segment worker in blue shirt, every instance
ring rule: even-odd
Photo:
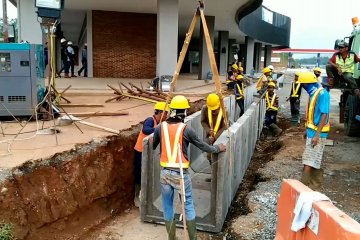
[[[302,84],[303,88],[307,91],[309,98],[306,114],[306,146],[302,157],[302,161],[304,166],[301,181],[306,185],[315,190],[320,188],[323,181],[323,170],[321,169],[321,165],[326,139],[330,130],[329,116],[330,112],[330,95],[328,91],[320,86],[315,75],[310,72],[299,73],[298,82]]]
[[[134,202],[136,207],[140,206],[139,205],[139,198],[141,186],[141,167],[143,147],[143,139],[154,132],[155,129],[160,122],[166,120],[169,109],[165,102],[157,102],[154,107],[154,114],[152,117],[148,117],[144,122],[143,127],[139,134],[136,144],[134,148],[134,160],[135,166],[134,164],[135,172],[135,197]]]

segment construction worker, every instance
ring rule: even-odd
[[[269,129],[270,129],[274,136],[278,136],[282,133],[282,129],[278,127],[276,123],[277,121],[277,117],[279,102],[277,94],[273,91],[275,91],[275,83],[271,82],[267,84],[267,90],[265,95],[266,105],[265,122],[265,126]]]
[[[322,82],[321,75],[322,72],[320,68],[318,67],[317,67],[313,69],[313,71],[315,75],[316,76],[319,83],[321,83]]]
[[[329,78],[328,80],[330,84],[342,87],[344,86],[343,82],[347,83],[348,87],[352,89],[356,95],[360,98],[360,91],[356,81],[353,76],[355,67],[355,64],[360,62],[360,58],[352,51],[348,51],[348,43],[343,41],[338,44],[339,51],[333,55],[331,59],[328,61],[328,65],[326,67],[326,71]]]
[[[67,56],[68,56],[67,60],[71,70],[71,77],[76,77],[75,73],[74,75],[75,59],[75,52],[73,47],[73,43],[70,41],[68,41],[67,46]],[[66,74],[66,69],[65,72]]]
[[[326,139],[330,130],[329,118],[330,108],[330,93],[318,85],[316,76],[310,72],[299,73],[298,83],[301,83],[303,88],[305,89],[309,96],[306,118],[306,144],[304,152],[302,156],[302,162],[304,166],[301,181],[306,185],[316,190],[321,186],[323,179],[323,170],[321,169],[321,165]]]
[[[229,72],[228,70],[226,84],[228,88],[229,89],[233,89],[235,84],[236,78],[236,77],[239,73],[239,68],[237,64],[235,63],[231,66],[231,70]]]
[[[298,79],[299,73],[295,73],[295,75],[292,85],[289,98],[290,102],[290,106],[292,119],[292,122],[295,122],[300,123],[300,116],[299,112],[300,108],[300,101],[302,90],[301,84],[298,81]]]
[[[88,63],[87,58],[87,43],[85,43],[81,53],[81,58],[82,66],[78,71],[78,76],[81,76],[82,71],[84,71],[84,77],[87,77],[87,61]]]
[[[65,76],[68,77],[69,77],[68,63],[67,58],[67,40],[64,38],[63,37],[60,41],[61,47],[61,54],[62,68],[57,72],[57,76],[60,77],[63,70],[65,70]],[[66,73],[67,70],[67,75]]]
[[[181,195],[181,183],[184,182],[185,198],[185,204],[180,201],[184,206],[185,210],[186,222],[189,238],[191,240],[197,239],[196,234],[196,224],[195,219],[196,215],[192,195],[192,187],[190,175],[188,169],[190,165],[190,160],[188,156],[188,152],[189,142],[203,151],[213,153],[218,153],[226,150],[226,146],[222,144],[212,146],[207,144],[199,138],[191,127],[183,123],[186,116],[186,111],[190,108],[188,100],[184,96],[178,95],[172,99],[170,106],[170,111],[169,118],[163,122],[155,129],[153,143],[153,150],[160,144],[160,163],[161,167],[160,180],[163,210],[164,218],[169,240],[176,240],[176,225],[177,221],[174,217],[174,192],[176,189]],[[180,171],[181,166],[184,173],[184,178],[182,179]],[[178,153],[178,145],[181,149],[181,157]]]
[[[239,117],[241,117],[244,113],[244,99],[245,97],[244,92],[244,88],[243,77],[242,75],[238,75],[236,79],[236,84],[234,88],[234,92],[236,100],[237,103],[240,109],[240,113]]]
[[[206,138],[210,139],[209,140],[209,143],[212,145],[225,129],[225,125],[222,111],[220,105],[220,99],[218,95],[214,93],[212,93],[207,96],[206,105],[204,105],[201,111],[201,124],[203,127],[206,133]]]
[[[154,114],[152,117],[148,117],[144,122],[143,127],[138,136],[136,144],[134,148],[134,158],[135,180],[135,195],[134,202],[136,207],[139,207],[139,197],[141,186],[141,171],[142,161],[143,143],[143,139],[147,136],[153,133],[158,124],[166,119],[169,108],[165,102],[157,102],[154,106]]]
[[[267,67],[263,69],[262,73],[263,73],[260,78],[259,78],[256,86],[257,88],[257,92],[261,95],[266,91],[268,83],[271,81],[271,70]]]

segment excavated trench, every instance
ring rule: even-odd
[[[246,215],[250,213],[250,210],[248,204],[248,194],[255,190],[256,185],[261,182],[269,181],[261,175],[258,170],[263,167],[264,167],[266,163],[271,162],[274,158],[273,156],[284,146],[283,142],[277,138],[268,138],[264,139],[262,138],[256,143],[256,148],[249,166],[246,172],[242,182],[232,203],[228,213],[221,233],[217,234],[211,236],[211,239],[218,240],[240,240],[243,238],[241,236],[233,231],[231,224],[235,219],[242,215]],[[287,120],[280,120],[278,126],[285,130],[291,127]]]
[[[119,135],[93,140],[86,144],[80,144],[68,151],[56,154],[50,158],[27,162],[18,167],[7,170],[0,170],[0,222],[8,223],[13,226],[14,234],[17,239],[37,240],[60,239],[78,239],[84,234],[104,221],[130,207],[133,203],[134,184],[133,163],[133,148],[142,125],[140,123],[128,129],[122,130]],[[200,110],[205,101],[201,100],[191,104],[190,114]]]

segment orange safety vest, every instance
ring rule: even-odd
[[[297,83],[297,86],[296,84],[294,81],[292,84],[292,93],[291,97],[299,97],[299,94],[298,93],[301,86],[301,83]],[[294,86],[296,85],[296,87]]]
[[[142,130],[141,130],[138,136],[136,144],[134,148],[136,151],[141,152],[143,151],[143,139],[149,135],[144,134]],[[155,118],[156,117],[152,117],[154,122],[154,128],[158,127],[157,126],[157,122]]]
[[[315,107],[316,109],[317,100],[319,95],[322,90],[326,90],[322,88],[319,88],[315,93],[311,99],[309,98],[308,103],[307,101],[306,116],[306,127],[312,129],[316,131],[318,130],[318,128],[315,124],[314,121]],[[320,132],[325,133],[330,132],[330,125],[329,118],[328,118],[326,123],[322,129],[322,131]]]
[[[182,123],[173,124],[169,124],[166,122],[161,123],[161,149],[160,164],[162,167],[177,168],[181,167],[178,154],[178,150],[179,144],[182,152],[183,146],[183,136],[186,124]],[[185,158],[185,154],[181,154],[182,158],[181,159],[182,164],[182,168],[189,168],[190,162]]]
[[[274,95],[272,97],[271,103],[270,100],[268,92],[266,92],[266,104],[267,102],[266,106],[267,104],[266,110],[271,110],[269,109],[273,110],[278,111],[278,107],[275,107],[274,105],[276,97],[276,96],[275,92]]]
[[[218,114],[215,126],[214,128],[213,123],[212,111],[208,108],[208,115],[209,125],[212,130],[213,128],[214,134],[215,136],[218,131],[222,120],[223,112],[222,114],[222,109],[220,109],[219,114]]]

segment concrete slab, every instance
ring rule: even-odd
[[[210,167],[204,164],[204,155],[200,150],[196,150],[194,146],[190,148],[190,156],[191,162],[194,158],[195,166],[191,163],[191,175],[193,182],[193,194],[195,201],[195,208],[197,215],[197,227],[201,230],[215,232],[220,231],[225,220],[229,208],[248,166],[253,153],[258,136],[258,132],[262,124],[258,124],[259,118],[265,111],[265,105],[259,103],[252,103],[244,115],[217,139],[216,144],[223,143],[227,145],[227,152],[215,155],[214,164],[211,166],[212,171],[211,175],[212,183],[207,183],[204,179],[210,175],[198,172],[202,167],[209,169]],[[143,171],[142,188],[146,192],[141,200],[141,218],[144,221],[157,222],[162,222],[161,203],[161,199],[159,191],[159,155],[158,150],[152,153],[151,146],[151,142],[147,138],[144,142],[147,150],[143,152]],[[186,119],[186,124],[193,127],[199,136],[203,135],[203,130],[200,124],[200,112]],[[224,103],[228,109],[235,106],[234,99],[226,98]],[[177,217],[181,211],[178,199],[176,199]]]

